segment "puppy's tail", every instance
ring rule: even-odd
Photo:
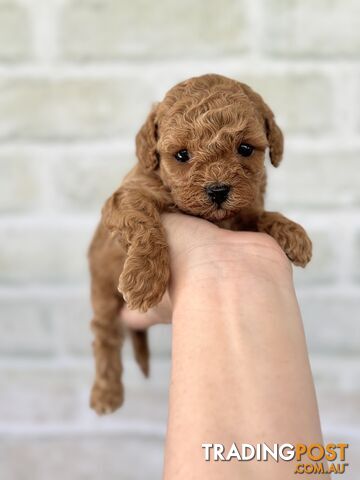
[[[136,360],[139,366],[145,377],[149,377],[149,358],[150,354],[148,342],[148,335],[147,330],[138,330],[130,329],[130,337],[132,342],[134,354]]]

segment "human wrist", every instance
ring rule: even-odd
[[[232,232],[219,230],[218,234],[209,242],[193,246],[187,250],[181,251],[177,256],[172,258],[172,292],[184,288],[197,290],[199,282],[207,282],[224,287],[225,282],[228,288],[234,285],[240,288],[243,282],[250,278],[255,278],[259,281],[267,281],[279,285],[288,285],[292,283],[292,270],[290,262],[280,248],[272,238],[264,234],[245,232]]]

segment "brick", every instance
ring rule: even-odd
[[[263,97],[274,112],[280,127],[284,129],[285,133],[295,133],[318,134],[323,131],[327,132],[334,127],[333,116],[333,107],[331,99],[333,98],[332,87],[329,78],[320,73],[300,73],[288,72],[287,74],[281,73],[270,73],[266,72],[261,75],[257,75],[245,72],[235,72],[234,77],[243,82],[248,84]]]
[[[311,0],[294,0],[290,2],[286,0],[267,0],[262,2],[265,10],[264,15],[262,46],[266,52],[278,55],[287,56],[332,57],[336,56],[347,57],[358,57],[360,46],[360,34],[358,26],[358,19],[360,15],[360,6],[358,0],[319,0],[315,2]]]
[[[314,378],[317,393],[319,397],[324,414],[326,410],[333,417],[329,423],[336,424],[350,425],[354,422],[352,419],[359,416],[360,411],[355,408],[360,392],[360,386],[359,355],[339,355],[332,353],[327,355],[310,353],[311,366]],[[344,410],[340,410],[336,411],[336,402],[341,396],[349,407],[348,411]],[[356,414],[353,410],[357,410]]]
[[[57,480],[64,478],[95,480],[102,478],[106,478],[110,480],[142,480],[146,470],[146,479],[155,480],[161,478],[163,461],[164,443],[163,439],[155,436],[119,434],[99,434],[77,435],[72,437],[59,435],[9,438],[2,438],[0,446],[0,456],[4,478],[8,479],[27,480],[29,470],[40,480],[50,478]],[[346,480],[357,480],[360,450],[360,444],[357,437],[341,430],[326,437],[337,443],[341,440],[351,444],[346,456],[349,466],[346,475]]]
[[[22,288],[18,288],[19,293],[8,298],[0,297],[0,317],[3,324],[5,333],[0,340],[0,355],[9,355],[28,358],[51,353],[79,359],[93,356],[91,347],[93,336],[90,327],[90,321],[92,317],[89,288],[81,289],[81,293],[74,293],[70,287],[66,293],[61,293],[56,285],[50,292],[46,290],[42,294],[28,295],[23,299]],[[151,353],[151,358],[154,362],[158,358],[169,358],[171,351],[171,327],[167,325],[155,325],[149,331],[149,342]],[[124,358],[133,359],[133,353],[131,343],[128,338],[125,343]]]
[[[159,426],[165,427],[167,411],[167,401],[170,373],[170,359],[153,359],[150,378],[145,380],[133,360],[125,359],[124,366],[124,381],[126,397],[123,407],[113,415],[100,422],[88,406],[89,393],[94,373],[93,360],[88,358],[81,362],[68,360],[65,364],[54,361],[20,363],[15,361],[13,365],[0,366],[0,383],[2,394],[0,398],[0,437],[3,427],[20,422],[24,425],[62,425],[68,427],[84,427],[98,429],[105,425],[120,429],[126,425],[139,427],[153,422]],[[333,352],[327,355],[311,353],[311,363],[317,391],[326,414],[333,417],[332,423],[351,424],[355,415],[357,400],[360,394],[360,374],[358,356],[338,355]],[[335,411],[336,399],[342,397],[348,406],[348,410]]]
[[[63,282],[82,282],[87,279],[87,268],[86,253],[95,223],[91,225],[71,224],[60,226],[55,222],[49,225],[45,223],[16,223],[0,224],[0,284],[32,284],[42,282],[56,283]]]
[[[317,392],[322,392],[321,395],[348,395],[355,394],[355,399],[360,391],[360,368],[359,355],[350,355],[346,353],[342,354],[335,354],[335,352],[327,353],[317,353],[309,351],[310,361],[313,375]]]
[[[41,182],[38,173],[38,163],[32,159],[21,153],[17,154],[0,154],[0,169],[1,173],[0,180],[0,212],[25,212],[38,206],[40,203]]]
[[[329,210],[333,208],[356,206],[360,204],[360,173],[358,168],[359,154],[355,152],[321,152],[315,153],[311,150],[297,151],[286,149],[283,162],[278,169],[269,168],[268,199],[275,208],[306,208],[319,207]],[[346,158],[346,168],[341,168],[344,161],[344,154]]]
[[[359,326],[360,296],[355,294],[343,293],[330,294],[320,293],[303,293],[298,294],[303,317],[309,350],[318,353],[341,353],[349,355],[351,354],[360,356],[360,330]]]
[[[177,58],[181,57],[216,56],[225,53],[236,53],[245,51],[249,46],[248,10],[244,1],[224,0],[220,6],[216,0],[194,2],[187,0],[180,2],[173,0],[162,3],[161,8],[154,9],[151,3],[141,0],[129,2],[87,0],[79,1],[72,0],[65,4],[62,20],[62,32],[63,54],[65,58],[73,60],[111,60],[123,57],[136,57],[145,60],[164,57]]]
[[[360,129],[360,113],[358,109],[354,108],[355,105],[359,104],[360,100],[360,75],[358,75],[355,81],[356,89],[353,95],[352,94],[350,98],[352,102],[352,103],[348,108],[350,111],[350,115],[352,114],[354,118],[355,125],[356,131],[359,135]]]
[[[60,209],[75,211],[93,211],[100,215],[100,210],[105,201],[120,184],[122,179],[128,172],[135,163],[135,153],[120,151],[118,154],[101,154],[96,155],[86,152],[76,155],[70,155],[62,158],[57,161],[51,175],[57,203]]]
[[[326,435],[327,426],[334,428],[340,430],[338,434],[340,440],[341,430],[341,426],[350,426],[354,424],[359,425],[360,419],[360,412],[358,407],[360,403],[360,392],[349,392],[347,393],[336,391],[329,392],[318,389],[317,394],[319,408],[321,415],[322,424]]]
[[[59,300],[54,300],[49,306],[49,314],[55,323],[59,341],[65,354],[73,356],[84,356],[92,354],[91,347],[93,336],[90,329],[90,321],[92,317],[92,312],[90,302],[90,291],[85,297],[81,296],[77,297],[73,295]],[[162,358],[162,357],[169,358],[171,350],[171,327],[167,325],[155,325],[149,331],[149,342],[151,353],[151,359]],[[133,358],[133,353],[130,340],[128,338],[125,343],[124,356],[131,359]]]
[[[15,78],[11,80],[4,80],[0,82],[0,139],[13,140],[36,140],[41,141],[91,139],[117,137],[128,133],[133,137],[147,114],[154,96],[144,82],[135,78],[122,77],[109,79],[74,79],[52,80],[28,78]]]
[[[286,149],[283,162],[278,169],[268,168],[269,178],[267,193],[267,204],[271,205],[271,209],[296,208],[306,208],[319,207],[329,209],[335,207],[346,207],[360,204],[360,174],[357,168],[358,156],[356,152],[346,152],[347,169],[339,168],[343,158],[344,152],[314,153],[309,149],[302,151],[296,151],[292,149]],[[98,212],[106,198],[117,188],[123,177],[136,162],[134,153],[121,151],[117,154],[92,154],[86,152],[61,158],[54,167],[52,174],[52,179],[60,207],[67,210],[94,211]],[[21,173],[21,179],[26,179],[25,174]],[[20,173],[20,169],[16,169],[16,173]],[[353,175],[348,175],[349,169]]]
[[[59,343],[63,351],[68,355],[86,355],[90,356],[92,354],[91,345],[93,337],[90,328],[90,321],[92,317],[92,312],[90,302],[90,289],[86,298],[71,296],[53,302],[50,314],[57,327]]]
[[[0,355],[11,355],[19,357],[32,355],[34,356],[54,353],[54,331],[52,323],[46,313],[44,306],[36,302],[20,300],[15,301],[7,300],[1,300],[0,305],[0,314],[2,330],[3,334],[0,338]]]
[[[11,0],[0,0],[0,60],[12,62],[22,61],[29,58],[30,53],[31,40],[29,18],[28,13],[21,3]]]
[[[99,419],[86,408],[87,385],[91,380],[88,365],[69,365],[61,368],[47,364],[43,367],[0,369],[0,385],[2,393],[0,397],[0,460],[4,478],[27,479],[28,470],[33,472],[39,480],[47,478],[77,478],[81,476],[91,479],[104,475],[108,478],[143,478],[144,468],[148,469],[147,478],[158,478],[163,456],[163,434],[165,430],[167,386],[169,369],[157,368],[150,382],[143,381],[144,389],[139,388],[134,396],[134,378],[137,374],[133,364],[126,364],[125,372],[128,380],[126,402],[123,408],[111,416]],[[358,380],[356,390],[353,383],[351,389],[342,387],[344,377],[359,379],[359,363],[347,356],[337,356],[332,354],[328,356],[317,356],[312,358],[312,367],[315,376],[323,429],[326,441],[344,441],[351,444],[351,465],[355,466],[359,449],[357,428],[359,415],[358,404],[360,385]],[[162,383],[148,389],[149,384],[160,379]],[[17,433],[11,437],[8,433],[14,426]],[[142,461],[135,461],[135,451],[138,459],[140,450]],[[328,379],[328,384],[320,379],[325,375]],[[99,466],[99,454],[101,458],[101,472]],[[18,461],[19,455],[23,461]]]
[[[1,406],[0,419],[0,438],[2,427],[21,424],[23,428],[33,425],[39,427],[53,423],[60,423],[64,424],[73,422],[83,415],[86,408],[84,399],[91,383],[91,375],[88,369],[73,365],[67,368],[54,364],[47,360],[41,363],[38,359],[37,363],[28,361],[0,367],[0,382],[2,394],[0,401]]]
[[[95,480],[102,478],[109,480],[143,480],[145,471],[147,480],[158,480],[162,474],[164,439],[152,436],[121,434],[106,435],[102,434],[70,437],[54,436],[42,438],[30,438],[2,439],[0,445],[0,457],[3,479],[26,480],[30,471],[37,480],[53,479],[58,480],[65,478]]]
[[[159,428],[165,429],[167,414],[167,405],[168,387],[170,372],[170,361],[154,359],[151,364],[151,375],[146,380],[133,360],[125,359],[123,380],[125,388],[125,400],[122,408],[112,415],[100,421],[89,406],[89,397],[94,375],[94,360],[88,356],[81,361],[73,361],[68,358],[66,363],[47,360],[8,364],[0,367],[0,385],[2,394],[0,398],[0,438],[4,427],[20,424],[24,427],[35,426],[39,428],[43,426],[62,425],[70,430],[80,428],[98,430],[105,426],[121,429],[127,426],[145,431],[146,427],[150,422]]]
[[[352,266],[352,276],[354,280],[358,283],[360,283],[360,231],[357,231],[355,238],[354,246],[354,250]]]

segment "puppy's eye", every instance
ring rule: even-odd
[[[238,152],[241,156],[245,157],[249,157],[253,153],[254,149],[255,148],[250,145],[245,143],[241,143],[238,148]]]
[[[189,152],[185,149],[181,149],[183,150],[178,151],[174,156],[177,161],[180,162],[184,163],[190,160],[190,156]]]

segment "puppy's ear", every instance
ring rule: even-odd
[[[156,146],[158,138],[157,137],[157,132],[156,111],[158,107],[154,106],[143,125],[136,136],[136,154],[138,158],[139,162],[147,172],[154,170],[158,167],[159,163],[159,158]]]
[[[284,144],[283,135],[281,130],[275,121],[274,115],[270,108],[263,102],[265,107],[265,115],[264,113],[266,131],[269,144],[269,149],[270,159],[273,166],[277,167],[280,163],[282,159],[283,154]]]
[[[250,99],[255,105],[261,114],[264,120],[266,133],[269,144],[269,149],[270,159],[273,166],[277,167],[280,163],[282,159],[284,146],[283,134],[276,122],[274,115],[272,111],[259,94],[255,93],[248,85],[242,84],[243,89]]]

